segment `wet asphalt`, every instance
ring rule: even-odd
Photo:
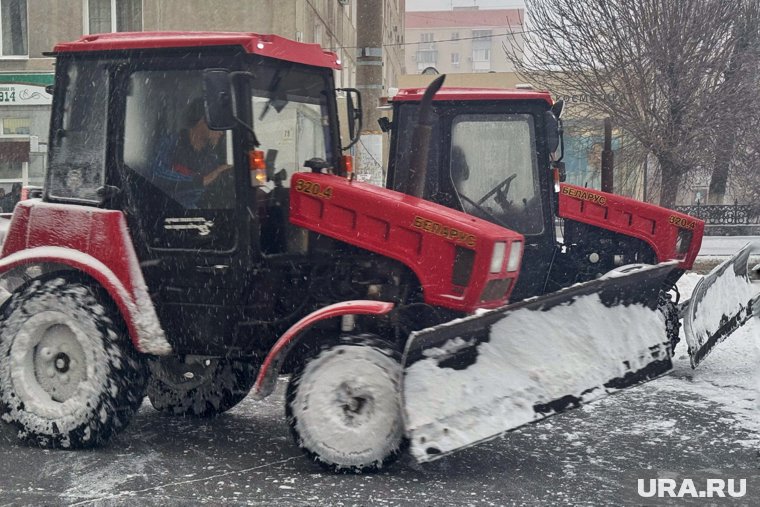
[[[637,479],[652,477],[699,477],[703,474],[748,480],[745,496],[726,503],[732,505],[760,505],[760,449],[757,434],[723,403],[708,400],[686,387],[695,380],[691,371],[682,367],[668,377],[599,401],[588,406],[518,430],[496,440],[422,466],[407,458],[380,473],[371,475],[332,475],[306,460],[294,446],[284,419],[283,396],[286,379],[282,378],[275,395],[261,402],[248,398],[231,412],[211,420],[172,418],[154,411],[146,401],[127,430],[116,437],[107,447],[92,451],[49,451],[18,445],[8,427],[0,428],[0,505],[289,505],[300,506],[401,505],[405,506],[514,505],[621,505],[662,504],[662,500],[644,499],[637,494]],[[712,505],[712,501],[696,499],[694,505]],[[757,401],[757,393],[747,390],[746,397]]]

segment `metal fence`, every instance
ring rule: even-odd
[[[709,225],[739,225],[760,224],[760,215],[758,207],[749,205],[740,205],[736,202],[732,205],[701,205],[699,202],[695,205],[683,206],[676,206],[674,210],[702,219]]]

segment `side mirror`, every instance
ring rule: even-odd
[[[559,146],[560,128],[559,121],[552,111],[546,111],[544,115],[545,117],[545,125],[547,149],[550,153],[554,153]]]
[[[234,113],[233,90],[229,71],[222,69],[207,69],[203,71],[203,91],[205,103],[206,115],[207,124],[211,130],[229,130],[236,126],[236,118]]]
[[[392,127],[392,122],[386,117],[381,117],[379,118],[378,119],[378,123],[382,132],[386,133],[390,131]]]
[[[558,119],[560,119],[563,111],[564,109],[564,100],[560,99],[552,105],[551,111],[555,116]]]
[[[362,126],[362,121],[363,117],[362,112],[362,101],[360,91],[354,88],[340,88],[335,90],[346,92],[348,124],[348,129],[350,140],[349,144],[343,147],[342,150],[347,150],[358,142]]]

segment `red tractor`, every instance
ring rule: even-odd
[[[286,415],[297,444],[316,461],[333,470],[372,471],[396,459],[410,441],[424,459],[450,450],[415,434],[413,401],[420,369],[432,358],[444,371],[470,372],[484,354],[494,322],[520,309],[543,318],[585,296],[598,298],[606,309],[637,307],[664,327],[655,339],[626,355],[607,358],[615,388],[655,375],[668,368],[677,315],[665,293],[696,257],[704,225],[691,217],[609,194],[560,184],[552,155],[561,139],[558,116],[547,93],[444,90],[431,102],[435,89],[403,92],[396,99],[388,189],[353,181],[350,158],[341,154],[355,142],[361,123],[358,91],[334,88],[333,72],[340,65],[334,53],[272,35],[185,32],[93,35],[55,46],[56,71],[47,174],[42,198],[17,204],[0,258],[4,298],[0,328],[0,412],[22,441],[48,448],[98,446],[126,426],[146,394],[156,409],[174,415],[212,416],[231,409],[252,391],[256,397],[271,395],[280,372],[294,372],[287,391]],[[451,326],[416,332],[493,308],[492,312],[462,320],[472,338],[445,337]],[[656,263],[672,259],[676,262],[595,280],[596,275],[628,263]],[[535,402],[536,415],[569,407],[556,392]],[[346,95],[349,143],[340,143],[337,93]],[[565,217],[564,243],[555,236],[554,217]],[[451,450],[490,436],[493,432],[456,442]]]

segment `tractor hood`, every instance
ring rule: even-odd
[[[291,180],[290,220],[293,224],[401,262],[414,272],[424,289],[425,302],[458,311],[471,312],[479,308],[496,308],[506,304],[518,276],[524,243],[523,235],[459,211],[392,190],[331,175],[312,173],[296,173]]]

